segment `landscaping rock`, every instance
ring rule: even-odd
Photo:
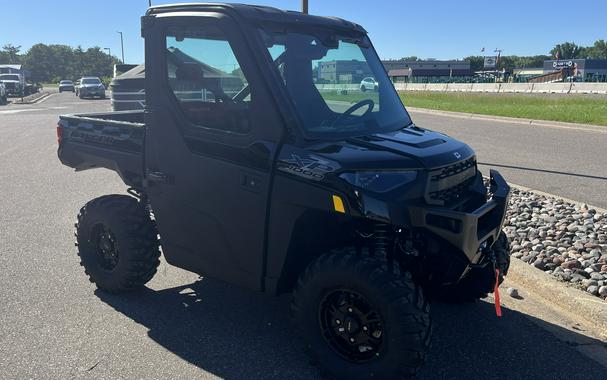
[[[576,284],[590,293],[605,299],[607,295],[607,212],[590,208],[586,205],[575,204],[556,198],[513,188],[505,221],[504,230],[511,243],[513,258],[517,258],[553,276],[561,281]]]

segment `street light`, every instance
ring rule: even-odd
[[[122,57],[122,62],[124,65],[125,61],[124,58],[124,54],[123,37],[123,33],[121,31],[117,31],[118,34],[120,34],[121,45]]]

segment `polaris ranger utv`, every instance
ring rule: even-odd
[[[76,225],[78,253],[87,275],[101,290],[116,293],[140,288],[152,278],[159,264],[160,248],[168,263],[200,274],[271,294],[293,293],[292,314],[313,356],[334,377],[346,379],[398,379],[412,376],[423,362],[430,343],[431,329],[428,299],[433,297],[456,301],[480,299],[493,290],[507,272],[509,263],[508,243],[501,229],[510,188],[495,170],[486,183],[478,170],[474,152],[465,144],[412,123],[363,28],[351,22],[256,6],[217,4],[190,4],[151,7],[142,19],[142,34],[145,39],[145,110],[62,116],[57,126],[60,162],[77,170],[103,167],[117,172],[128,187],[128,195],[107,195],[88,202],[80,211]],[[377,83],[377,91],[360,91],[360,81],[371,76]]]

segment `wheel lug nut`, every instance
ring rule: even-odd
[[[338,319],[336,319],[335,322],[338,326],[339,325],[341,324],[341,321]]]
[[[363,326],[363,330],[365,331],[369,331],[368,330],[367,326]]]
[[[355,339],[353,338],[351,338],[349,339],[351,343],[354,343],[355,341]]]
[[[348,308],[348,312],[352,313],[353,311],[353,309],[352,308]]]

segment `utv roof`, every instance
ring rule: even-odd
[[[366,30],[358,24],[335,17],[326,17],[310,15],[295,11],[283,10],[272,7],[264,6],[240,4],[216,3],[183,3],[181,4],[175,4],[155,6],[148,9],[145,15],[152,15],[171,12],[215,11],[222,11],[226,13],[233,13],[242,18],[259,22],[280,23],[303,26],[310,26],[325,27],[358,32],[366,34]]]

